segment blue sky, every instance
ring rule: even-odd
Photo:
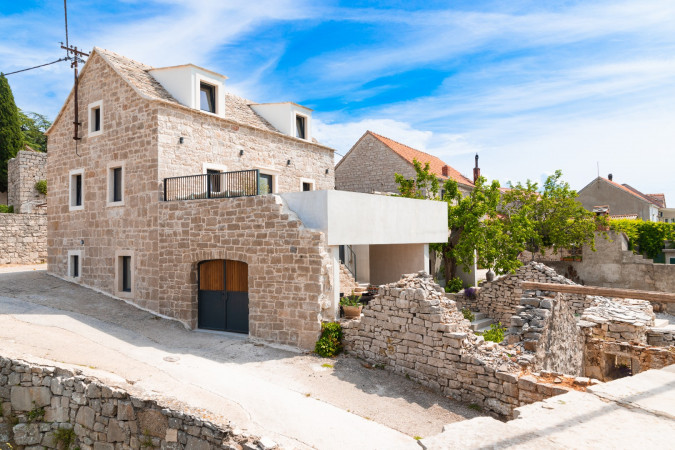
[[[469,176],[478,151],[483,174],[501,181],[540,180],[560,168],[573,188],[580,189],[599,173],[649,193],[665,192],[671,207],[675,207],[675,6],[672,0],[598,1],[423,1],[359,2],[284,0],[229,1],[168,0],[68,1],[70,42],[84,49],[100,46],[157,67],[192,62],[228,76],[228,89],[256,102],[293,101],[314,108],[315,137],[344,154],[367,129],[436,155]],[[64,40],[63,6],[60,1],[0,1],[0,71],[9,72],[61,58],[59,42]],[[66,62],[9,77],[18,107],[54,118],[72,86],[72,74]]]

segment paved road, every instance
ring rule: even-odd
[[[127,389],[199,410],[216,422],[228,419],[235,425],[257,435],[267,436],[289,448],[342,449],[346,448],[419,449],[414,436],[427,437],[440,432],[445,424],[478,416],[477,412],[425,389],[413,382],[381,370],[365,368],[358,359],[346,357],[331,360],[252,342],[240,335],[188,331],[180,323],[159,318],[120,301],[48,275],[43,266],[0,268],[0,355],[38,362],[45,360],[64,366],[73,366]]]

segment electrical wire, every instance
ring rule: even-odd
[[[36,66],[16,71],[7,73],[4,73],[5,76],[23,72],[27,71],[46,66],[60,62],[69,60],[71,58],[65,57],[54,61]]]

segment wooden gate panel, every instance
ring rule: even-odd
[[[200,269],[200,285],[198,289],[208,291],[225,291],[224,264],[224,260],[214,260],[212,261],[206,261],[201,263],[199,267]]]
[[[248,292],[248,264],[244,263],[244,262],[228,260],[226,266],[225,289],[229,292]]]

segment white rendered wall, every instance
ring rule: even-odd
[[[360,283],[370,283],[370,270],[369,245],[353,245],[352,248],[354,252],[356,259],[356,281]]]
[[[311,141],[312,135],[311,117],[312,111],[309,109],[293,103],[287,103],[252,104],[251,108],[266,120],[280,132],[296,138],[296,124],[295,120],[296,114],[305,117],[305,140]]]
[[[224,82],[228,78],[193,65],[187,65],[176,67],[152,69],[149,72],[175,99],[185,106],[199,110],[200,108],[200,82],[204,82],[208,84],[216,87],[216,116],[225,117],[225,97]]]
[[[410,199],[352,192],[331,190],[327,191],[294,192],[280,194],[281,198],[287,203],[288,207],[296,213],[306,227],[323,231],[327,237],[328,245],[402,244],[415,243],[424,244],[447,241],[448,236],[447,221],[447,204],[439,201]]]
[[[400,244],[396,245],[370,245],[370,283],[376,285],[391,283],[399,280],[403,274],[414,273],[424,270],[428,273],[428,245],[424,244]]]

